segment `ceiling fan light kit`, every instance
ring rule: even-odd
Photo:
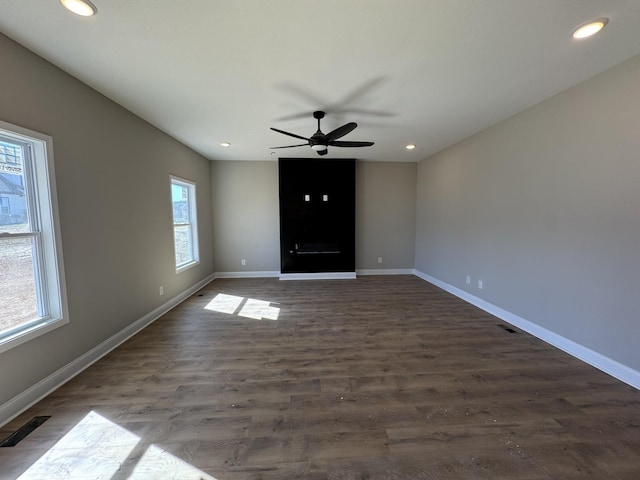
[[[348,123],[326,134],[321,131],[320,125],[320,121],[326,114],[322,111],[314,111],[313,116],[317,121],[317,131],[309,138],[271,127],[271,130],[279,133],[306,141],[308,143],[277,147],[271,147],[272,149],[293,148],[303,146],[310,146],[319,155],[327,155],[329,146],[354,148],[357,147],[365,147],[374,145],[374,142],[356,141],[340,141],[337,139],[341,138],[357,128],[357,124],[353,122]]]

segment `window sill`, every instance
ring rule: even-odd
[[[176,274],[180,273],[191,268],[197,266],[201,262],[197,261],[193,261],[186,264],[184,264],[178,267],[176,267]]]
[[[56,318],[38,323],[26,329],[18,331],[0,339],[0,353],[7,351],[39,336],[49,332],[69,323],[68,319],[64,318]]]

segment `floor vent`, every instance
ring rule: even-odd
[[[510,333],[518,333],[517,331],[505,325],[500,324],[496,325],[498,326],[506,331]]]
[[[10,435],[1,443],[0,442],[0,447],[13,447],[17,444],[32,432],[50,418],[50,416],[36,416],[31,420]]]

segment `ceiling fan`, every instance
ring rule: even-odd
[[[272,149],[291,148],[303,146],[309,146],[320,155],[326,155],[328,152],[328,146],[343,147],[365,147],[374,145],[374,142],[356,141],[340,141],[338,140],[352,131],[358,126],[355,122],[351,122],[335,129],[327,134],[324,134],[320,129],[320,121],[326,114],[322,111],[315,111],[312,116],[317,119],[318,127],[316,132],[309,138],[308,138],[271,127],[271,130],[299,139],[305,140],[308,143],[287,146],[275,147],[271,147]]]

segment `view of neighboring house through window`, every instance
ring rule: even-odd
[[[0,275],[2,290],[0,301],[0,331],[4,331],[39,316],[36,294],[37,284],[34,270],[34,261],[37,266],[37,233],[33,237],[29,235],[33,230],[27,214],[27,201],[25,189],[25,176],[23,146],[0,141],[0,232],[14,234],[28,234],[25,236],[3,237],[0,246]]]
[[[54,192],[55,186],[49,183],[53,178],[51,138],[0,121],[0,352],[67,321],[65,313],[64,290]]]
[[[10,215],[10,211],[9,197],[0,197],[0,215],[6,215],[4,216]]]
[[[196,185],[192,182],[171,176],[171,190],[174,230],[175,259],[177,271],[181,271],[189,267],[198,263],[199,259],[197,236],[196,192]]]

